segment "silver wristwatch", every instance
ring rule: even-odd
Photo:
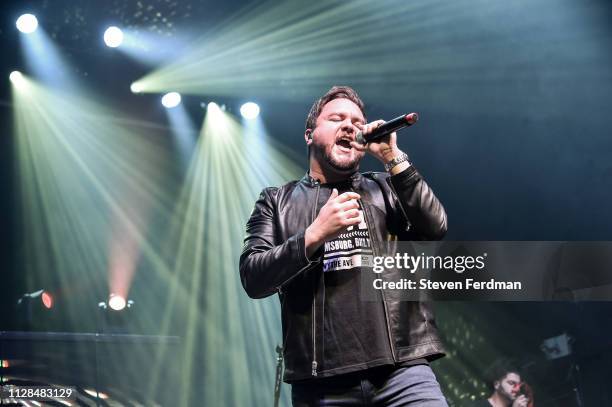
[[[389,162],[385,164],[384,165],[385,171],[389,171],[394,167],[399,164],[403,162],[408,162],[411,166],[408,155],[406,153],[402,153],[402,154],[394,158]]]

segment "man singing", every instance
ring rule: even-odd
[[[354,89],[336,86],[314,103],[307,118],[304,137],[309,150],[309,171],[301,180],[263,190],[248,221],[240,265],[241,281],[250,298],[263,298],[278,292],[281,304],[285,369],[284,381],[292,384],[293,406],[368,405],[393,406],[448,406],[428,362],[444,355],[432,313],[426,303],[390,300],[381,289],[379,301],[360,300],[360,275],[363,256],[375,254],[386,240],[437,240],[443,237],[447,229],[446,214],[440,202],[404,153],[397,146],[395,132],[364,145],[355,141],[357,131],[367,135],[384,122],[380,120],[366,124],[364,105]],[[367,152],[381,161],[387,172],[359,174],[359,163]]]

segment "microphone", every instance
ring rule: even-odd
[[[364,144],[381,138],[404,127],[408,127],[414,124],[418,121],[418,117],[417,113],[411,113],[397,117],[384,123],[372,131],[371,133],[364,136],[361,131],[357,132],[356,137],[356,141],[362,144]]]

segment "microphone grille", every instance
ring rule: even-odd
[[[411,125],[417,122],[419,118],[417,113],[410,113],[405,116],[405,121]]]

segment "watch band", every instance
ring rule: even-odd
[[[402,153],[402,154],[394,158],[389,162],[385,164],[384,165],[385,171],[389,171],[394,167],[399,164],[403,162],[408,162],[411,166],[408,155],[406,153]]]

